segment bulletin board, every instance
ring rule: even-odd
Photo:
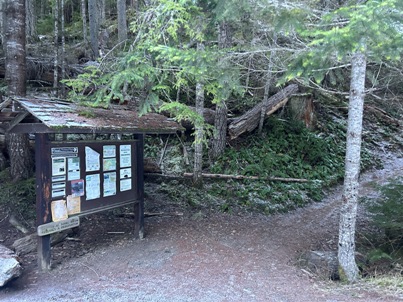
[[[51,214],[53,223],[77,215],[84,215],[123,205],[132,203],[137,200],[137,191],[138,177],[136,172],[138,168],[137,156],[138,140],[128,141],[60,142],[50,142],[48,148],[50,170],[51,174],[48,178],[50,182]]]

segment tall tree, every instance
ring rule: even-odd
[[[36,17],[34,1],[30,0],[26,0],[26,33],[28,38],[34,37],[36,33]]]
[[[6,38],[6,73],[5,78],[8,85],[8,91],[9,95],[20,96],[25,96],[26,92],[26,67],[25,28],[25,0],[6,0],[6,17],[7,21]],[[7,147],[10,159],[10,168],[11,176],[15,181],[27,178],[31,175],[33,165],[29,148],[28,134],[9,134],[6,139],[7,143]]]
[[[87,21],[86,4],[86,0],[81,0],[81,15],[83,23],[83,38],[85,44],[87,41]]]
[[[338,255],[341,277],[351,282],[355,281],[359,276],[358,268],[355,259],[355,234],[358,194],[358,178],[360,173],[362,120],[365,91],[366,68],[368,58],[375,62],[389,61],[394,60],[399,62],[403,47],[403,2],[399,0],[387,0],[381,1],[369,0],[364,2],[359,1],[355,4],[340,8],[322,17],[322,25],[315,27],[315,31],[309,30],[304,34],[314,39],[307,47],[308,51],[293,63],[292,72],[289,78],[304,75],[310,75],[314,77],[317,83],[321,83],[326,70],[336,65],[345,64],[348,60],[351,65],[349,108],[344,187],[340,216],[338,251]]]
[[[58,95],[59,79],[59,35],[59,28],[60,6],[60,0],[55,0],[54,3],[53,11],[54,23],[54,56],[53,60],[54,60],[53,81],[53,82],[54,93],[56,97]]]
[[[340,214],[339,240],[338,260],[348,280],[353,281],[357,279],[359,275],[358,267],[355,261],[355,231],[358,197],[358,179],[360,172],[360,160],[363,112],[365,91],[366,65],[366,57],[364,53],[358,51],[352,55],[351,62],[350,96],[349,95],[348,123],[346,147],[345,168],[344,187],[341,211]]]
[[[118,41],[121,42],[126,40],[127,38],[127,27],[126,8],[126,0],[117,0],[117,4],[118,24]]]
[[[200,123],[195,124],[195,151],[194,158],[193,183],[195,187],[201,188],[203,184],[202,174],[203,156],[203,147],[204,131],[204,127],[203,122],[198,122]],[[200,79],[196,84],[196,111],[199,116],[203,116],[204,106],[204,85]],[[202,42],[198,42],[197,49],[200,54],[204,50],[204,46]]]
[[[5,49],[5,36],[4,38],[5,31],[6,19],[5,4],[5,0],[0,0],[0,19],[1,17],[0,24],[0,31],[1,41],[4,51]]]
[[[91,48],[93,56],[93,60],[99,57],[99,37],[98,39],[99,31],[99,14],[97,2],[96,0],[88,0],[88,10],[89,18],[90,36]]]

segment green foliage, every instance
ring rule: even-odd
[[[96,106],[108,106],[112,100],[121,102],[135,99],[141,114],[151,111],[164,101],[171,103],[163,108],[172,107],[182,108],[178,99],[172,100],[171,95],[177,95],[177,90],[192,91],[197,82],[203,82],[207,96],[211,102],[217,103],[233,94],[242,94],[243,92],[239,83],[239,69],[233,67],[229,61],[225,59],[225,52],[220,52],[214,47],[206,46],[205,50],[200,50],[195,48],[196,43],[204,41],[204,34],[205,16],[195,2],[190,0],[163,0],[148,6],[146,11],[140,17],[140,22],[132,22],[131,26],[135,39],[128,52],[123,54],[116,60],[112,62],[104,61],[99,66],[91,67],[82,75],[75,79],[64,81],[72,90],[69,95],[72,100],[82,100],[89,104]],[[195,118],[194,122],[198,121],[194,114],[185,114],[187,119]]]
[[[46,15],[48,16],[44,16],[37,21],[36,28],[38,35],[53,35],[54,27],[54,20],[52,15]]]
[[[330,134],[316,133],[307,129],[299,122],[289,122],[272,117],[267,122],[265,129],[265,136],[263,140],[255,136],[248,137],[240,146],[226,150],[223,156],[218,159],[211,168],[211,172],[215,173],[258,176],[262,178],[271,177],[305,178],[313,181],[306,183],[291,183],[259,181],[250,182],[246,181],[229,189],[221,184],[217,184],[213,189],[217,195],[227,198],[236,198],[243,204],[249,206],[253,204],[263,211],[269,213],[288,210],[295,207],[302,206],[312,200],[320,200],[322,196],[322,189],[338,182],[344,177],[345,132],[342,131]],[[340,125],[328,122],[327,127],[331,129],[338,129]]]
[[[18,214],[23,217],[24,220],[33,220],[35,217],[35,202],[36,198],[35,183],[35,178],[32,178],[25,180],[17,182],[12,182],[9,172],[9,168],[0,172],[0,205],[4,206],[7,210],[15,214]]]
[[[403,10],[403,5],[401,0],[388,0],[384,1],[370,0],[362,3],[346,6],[324,15],[319,23],[313,26],[309,26],[299,31],[300,35],[309,42],[305,50],[293,63],[290,68],[285,80],[289,80],[296,77],[313,77],[317,83],[321,82],[325,74],[330,68],[350,61],[351,55],[356,52],[362,52],[373,61],[380,62],[385,59],[389,61],[399,61],[403,48],[403,23],[401,17]]]
[[[403,248],[403,204],[402,200],[403,192],[403,178],[398,178],[393,180],[388,184],[380,188],[380,196],[369,205],[370,212],[373,213],[373,220],[377,227],[384,231],[390,245],[394,247],[394,249],[399,248]]]

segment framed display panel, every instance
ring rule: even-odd
[[[79,205],[80,210],[73,211],[69,217],[73,215],[84,215],[126,204],[132,203],[138,200],[137,188],[138,184],[138,167],[137,156],[139,140],[130,140],[126,141],[111,141],[49,142],[47,148],[50,155],[47,164],[51,166],[51,175],[49,179],[51,191],[51,200],[75,200]]]

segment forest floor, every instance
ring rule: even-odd
[[[156,193],[156,184],[146,183],[146,212],[166,214],[145,218],[146,235],[143,240],[134,240],[132,219],[115,211],[85,217],[81,221],[80,232],[52,248],[52,270],[48,272],[37,271],[36,252],[22,257],[23,275],[0,290],[0,300],[4,302],[29,301],[212,301],[310,301],[403,301],[402,291],[389,291],[365,280],[352,285],[331,281],[314,275],[296,264],[301,252],[312,250],[336,250],[338,227],[338,213],[341,197],[341,186],[328,191],[324,200],[285,214],[278,214],[269,216],[248,212],[240,208],[225,214],[207,206],[197,208],[174,202]],[[361,176],[360,197],[377,194],[372,184],[385,184],[390,177],[403,175],[403,157],[384,154],[384,168],[367,172]],[[10,226],[4,217],[0,217],[0,228],[3,244],[10,246],[15,239],[22,236],[16,229]],[[367,233],[368,217],[360,206],[357,227],[358,235]]]

